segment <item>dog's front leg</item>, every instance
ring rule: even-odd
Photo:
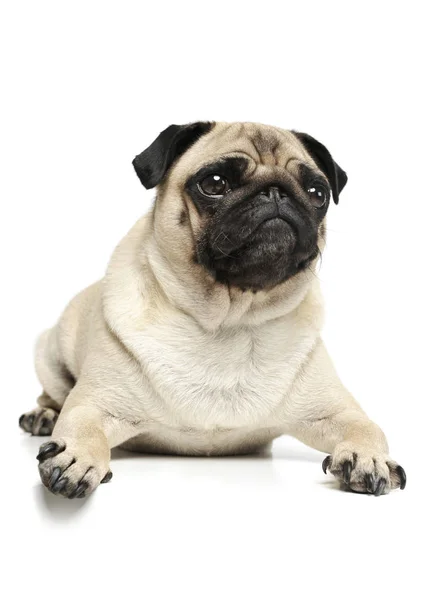
[[[40,477],[43,483],[50,491],[68,498],[81,498],[88,495],[101,483],[107,482],[113,477],[109,467],[110,449],[133,437],[142,431],[140,423],[117,418],[101,406],[106,404],[101,402],[102,390],[91,389],[86,385],[81,385],[80,380],[67,399],[54,428],[51,440],[41,446],[38,456]]]
[[[289,424],[288,433],[308,445],[328,454],[322,465],[325,473],[329,471],[349,488],[355,491],[379,495],[387,493],[393,488],[405,488],[406,478],[404,469],[390,458],[386,437],[378,425],[372,422],[345,388],[339,379],[321,340],[319,341],[298,375],[288,407],[287,417]]]

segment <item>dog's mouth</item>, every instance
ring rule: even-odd
[[[240,227],[238,232],[236,227],[227,232],[223,231],[219,232],[215,237],[207,236],[198,244],[197,261],[210,271],[217,281],[245,289],[259,290],[272,287],[281,283],[303,270],[308,268],[318,255],[317,234],[309,236],[301,243],[297,230],[289,219],[274,215],[265,218],[251,227],[248,236]]]
[[[251,249],[255,244],[259,242],[260,234],[266,239],[272,236],[276,238],[279,235],[285,235],[288,239],[290,252],[292,243],[296,244],[296,237],[291,227],[291,225],[279,216],[274,216],[263,220],[255,224],[243,225],[229,229],[222,228],[213,240],[210,236],[209,245],[215,260],[233,255],[240,251]]]

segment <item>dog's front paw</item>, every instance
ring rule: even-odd
[[[101,461],[95,458],[87,449],[74,442],[58,439],[46,443],[41,446],[37,459],[39,463],[39,471],[43,484],[52,492],[70,499],[77,498],[82,498],[90,494],[101,483],[106,483],[112,478],[112,474],[106,461]]]
[[[23,414],[19,420],[19,426],[25,431],[37,436],[46,436],[51,435],[58,417],[58,412],[50,408],[38,407],[31,411]]]
[[[338,479],[353,491],[377,495],[388,494],[391,489],[399,488],[404,490],[406,483],[406,475],[404,469],[387,455],[373,452],[366,448],[360,448],[348,442],[339,443],[333,453],[325,458],[322,465],[323,470],[326,474],[328,470]]]

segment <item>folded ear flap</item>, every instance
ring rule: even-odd
[[[332,158],[331,154],[324,145],[311,136],[305,133],[301,133],[296,131],[291,132],[299,139],[315,162],[320,170],[325,174],[330,184],[334,201],[338,205],[339,195],[346,184],[348,179],[345,172]]]
[[[141,182],[146,189],[153,188],[161,182],[172,163],[202,136],[212,129],[212,123],[208,122],[198,122],[185,125],[171,125],[163,131],[160,134],[151,145],[133,160],[133,166]]]

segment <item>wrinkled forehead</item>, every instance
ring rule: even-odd
[[[315,164],[295,135],[289,131],[265,125],[253,123],[220,123],[215,124],[211,131],[198,140],[180,159],[174,171],[177,175],[185,179],[192,175],[202,167],[217,161],[225,156],[245,156],[253,168],[263,165],[265,167],[281,167],[290,171],[297,168],[300,163],[307,163],[316,168]]]

